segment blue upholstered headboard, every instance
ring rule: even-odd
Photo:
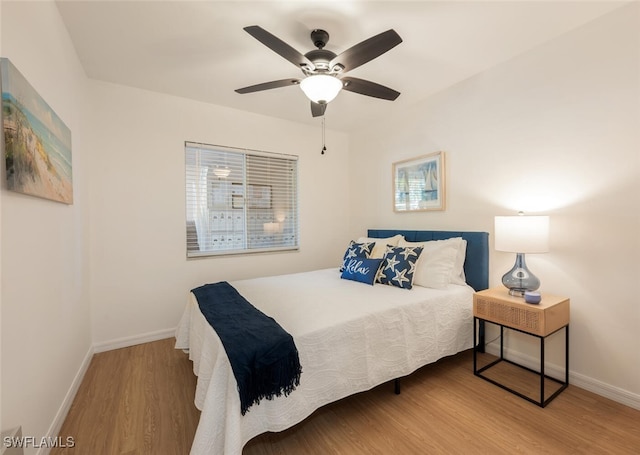
[[[439,231],[398,230],[382,229],[368,229],[368,237],[377,238],[382,238],[389,237],[399,234],[403,235],[406,240],[411,242],[435,240],[441,240],[453,237],[461,237],[467,241],[467,248],[464,269],[467,283],[477,291],[488,288],[489,278],[489,255],[488,232]]]

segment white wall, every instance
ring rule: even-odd
[[[53,2],[3,2],[1,22],[2,46],[1,53],[11,61],[72,131],[74,205],[68,205],[7,191],[3,176],[1,200],[2,288],[2,429],[23,425],[23,435],[38,438],[58,429],[51,427],[72,384],[91,347],[88,261],[88,196],[85,140],[83,118],[86,79],[57,10]]]
[[[515,214],[517,210],[551,215],[551,253],[527,256],[528,265],[542,280],[542,291],[571,297],[571,373],[573,382],[640,406],[640,310],[634,286],[640,278],[640,113],[640,4],[634,3],[421,102],[409,112],[358,132],[350,140],[350,180],[360,191],[351,190],[351,236],[359,235],[366,227],[483,230],[493,233],[493,216]],[[392,208],[391,165],[395,161],[441,150],[447,153],[448,208],[443,212],[394,214]],[[492,251],[491,285],[500,285],[501,276],[513,265],[514,255]],[[537,355],[529,342],[519,339],[517,345],[526,354]],[[550,345],[562,349],[562,342]]]
[[[344,230],[348,214],[348,189],[339,183],[347,180],[347,136],[341,133],[327,132],[328,154],[321,155],[320,121],[316,128],[183,99],[106,83],[92,81],[90,85],[91,137],[91,294],[94,341],[100,350],[145,334],[167,337],[167,329],[175,328],[184,309],[189,289],[205,283],[337,266],[344,247]],[[301,247],[299,252],[217,257],[187,260],[185,240],[185,182],[184,141],[191,141],[299,155]]]

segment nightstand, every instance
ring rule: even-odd
[[[543,408],[569,385],[569,331],[570,303],[568,298],[546,294],[542,294],[542,301],[538,304],[527,304],[522,297],[511,296],[506,288],[500,287],[477,292],[473,295],[474,332],[473,368],[474,374]],[[540,366],[538,371],[504,358],[504,329],[517,331],[538,338],[540,343]],[[545,374],[545,339],[563,329],[565,333],[565,362],[564,381],[557,379]],[[481,346],[476,346],[477,326],[484,323],[491,323],[500,327],[500,350],[499,357],[478,368],[479,356],[488,357],[484,353],[484,339]],[[522,388],[532,384],[532,380],[539,381],[539,399],[534,398],[532,394]],[[505,385],[504,380],[518,376],[518,387]],[[545,386],[553,391],[545,398]],[[518,372],[515,376],[508,371],[515,367]]]

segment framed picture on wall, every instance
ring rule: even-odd
[[[71,131],[55,112],[8,59],[0,58],[0,78],[2,90],[2,118],[4,138],[7,189],[14,191],[71,205],[73,201],[72,166],[72,150]]]
[[[432,211],[445,210],[445,155],[443,151],[430,154],[393,163],[393,206],[395,212]]]

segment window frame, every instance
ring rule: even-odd
[[[296,251],[300,250],[299,187],[298,155],[287,154],[185,141],[185,209],[186,237],[185,247],[187,259],[223,256]],[[217,210],[219,215],[227,217],[225,229],[213,229],[212,210]],[[227,177],[213,176],[212,169],[222,166],[233,169]],[[230,245],[223,247],[214,246],[216,235],[223,240],[221,244]],[[202,249],[202,243],[209,246]],[[226,157],[222,163],[220,156]],[[249,193],[255,196],[249,199]],[[228,167],[228,160],[233,162]],[[215,194],[216,188],[221,190]]]

